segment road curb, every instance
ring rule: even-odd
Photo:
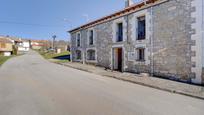
[[[182,91],[169,89],[168,88],[164,88],[152,85],[147,84],[140,82],[130,80],[122,78],[115,77],[115,76],[106,75],[102,75],[100,76],[108,77],[123,81],[132,83],[148,87],[164,91],[176,94],[178,94],[190,97],[199,99],[204,100],[204,97],[199,96],[187,93]],[[97,74],[93,72],[86,69],[79,68],[75,67],[60,63],[56,62],[52,62],[63,66],[74,68],[72,69],[75,69],[87,72]]]

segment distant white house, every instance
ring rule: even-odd
[[[13,43],[14,46],[15,44],[15,48],[16,47],[18,52],[28,52],[30,49],[30,42],[28,40],[24,40],[19,38],[13,38],[11,39]]]
[[[26,52],[30,50],[30,45],[29,41],[26,41],[24,40],[18,44],[18,51]]]

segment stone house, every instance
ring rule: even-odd
[[[0,55],[7,56],[11,56],[13,49],[13,44],[12,43],[8,38],[4,37],[0,37]]]
[[[203,9],[204,1],[202,0],[145,0],[134,5],[130,0],[126,0],[126,7],[122,10],[74,29],[69,31],[71,35],[71,58],[73,62],[89,63],[119,71],[126,72],[145,73],[149,73],[156,76],[174,79],[197,84],[204,84],[204,32],[203,34],[204,26],[204,7]]]

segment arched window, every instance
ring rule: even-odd
[[[95,50],[88,50],[87,53],[87,60],[96,60],[96,55],[95,57],[96,53]]]
[[[80,50],[76,50],[76,58],[77,60],[81,60],[81,51]]]

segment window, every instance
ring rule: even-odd
[[[146,22],[145,24],[146,20],[145,22],[145,16],[141,16],[143,17],[139,17],[137,18],[138,26],[137,39],[138,40],[144,40],[146,37]]]
[[[80,47],[81,43],[81,36],[79,32],[77,35],[77,47]]]
[[[116,42],[120,42],[123,41],[123,23],[118,23],[117,26],[117,33],[116,37],[117,35]]]
[[[93,30],[90,30],[89,33],[89,45],[93,45],[94,43],[94,38],[93,33],[94,35]]]
[[[87,60],[96,60],[95,55],[95,50],[88,50],[87,53]]]
[[[137,60],[140,61],[145,61],[145,48],[138,48],[137,51]]]
[[[76,52],[76,58],[77,60],[81,60],[81,52],[82,51],[78,50]]]

